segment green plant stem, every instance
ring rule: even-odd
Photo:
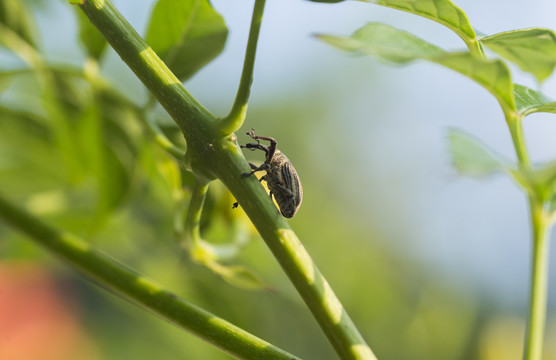
[[[548,276],[548,263],[549,243],[550,225],[549,220],[541,204],[537,203],[534,199],[529,199],[532,233],[533,233],[532,256],[531,260],[532,266],[530,289],[530,304],[524,358],[526,360],[541,360],[543,351],[543,345],[546,315]]]
[[[186,152],[175,145],[167,138],[159,127],[156,123],[153,117],[148,115],[141,115],[148,129],[156,144],[161,148],[174,157],[177,161],[183,161],[185,157]]]
[[[184,248],[190,248],[198,244],[196,244],[200,239],[200,223],[202,211],[206,196],[210,183],[201,178],[196,178],[184,223],[184,233],[180,245]]]
[[[376,357],[361,335],[327,281],[311,258],[306,249],[281,215],[257,179],[253,177],[246,178],[241,175],[250,169],[237,145],[225,137],[220,144],[224,151],[214,153],[221,155],[210,160],[215,164],[215,174],[230,190],[249,217],[303,299],[341,359],[376,360]]]
[[[206,131],[202,124],[207,125],[216,118],[194,99],[183,86],[179,80],[168,68],[155,52],[150,48],[121,14],[113,6],[109,1],[99,0],[86,0],[79,6],[92,23],[105,37],[122,59],[155,96],[160,103],[168,112],[176,122],[188,140],[198,137]]]
[[[525,171],[529,172],[531,166],[529,157],[526,146],[522,123],[523,119],[522,117],[506,113],[506,121],[509,128],[512,139],[520,167]],[[502,110],[505,107],[501,104]]]
[[[246,116],[248,101],[250,90],[253,80],[253,74],[257,44],[261,26],[265,3],[266,0],[256,0],[254,7],[249,35],[240,83],[233,106],[228,116],[222,119],[222,123],[220,127],[223,134],[230,134],[238,130],[242,125]]]
[[[98,251],[94,250],[87,242],[71,234],[58,231],[41,222],[32,216],[12,205],[0,196],[0,218],[14,228],[30,236],[32,240],[43,246],[96,282],[138,305],[147,309],[161,316],[170,322],[196,335],[236,358],[257,360],[264,359],[289,360],[298,358],[270,344],[210,313],[186,301],[147,278],[139,274]]]
[[[184,134],[188,145],[186,160],[198,176],[204,176],[208,179],[215,176],[222,180],[246,211],[251,220],[298,291],[335,349],[342,359],[375,360],[375,356],[355,326],[330,286],[318,269],[307,252],[286,221],[280,214],[258,181],[252,177],[246,179],[241,175],[251,169],[237,144],[235,135],[223,136],[212,116],[187,93],[179,81],[107,0],[88,0],[79,6],[86,15],[138,77],[153,94],[176,122]]]
[[[541,360],[542,356],[546,316],[548,276],[548,260],[550,223],[550,217],[544,208],[544,199],[530,175],[531,171],[531,165],[524,138],[522,123],[523,116],[506,116],[506,117],[514,145],[520,169],[528,177],[527,197],[528,195],[532,240],[531,274],[530,281],[530,301],[525,343],[524,360]]]

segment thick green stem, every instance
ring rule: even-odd
[[[206,127],[214,120],[214,116],[198,103],[185,89],[179,79],[175,76],[158,56],[143,40],[120,13],[113,6],[109,1],[101,0],[86,0],[79,6],[93,24],[103,35],[123,60],[152,93],[178,124],[187,140],[196,138],[206,131]]]
[[[35,218],[12,205],[0,196],[0,216],[6,223],[31,237],[34,241],[48,249],[75,268],[100,284],[138,305],[143,307],[161,316],[165,319],[211,343],[236,358],[257,360],[264,359],[290,360],[296,357],[270,344],[210,313],[178,297],[173,293],[165,289],[151,280],[137,273],[107,256],[91,248],[87,242],[71,234],[58,231],[39,221]]]
[[[542,206],[533,199],[530,202],[531,222],[533,239],[531,263],[532,267],[530,289],[530,305],[526,339],[526,347],[524,357],[525,360],[541,360],[542,356],[546,314],[548,275],[548,263],[549,241],[550,225],[549,220]]]
[[[215,152],[216,157],[209,159],[215,166],[215,173],[224,183],[234,195],[255,226],[316,319],[341,359],[376,360],[376,357],[361,335],[327,281],[311,258],[306,249],[281,215],[257,179],[253,177],[242,177],[242,173],[248,172],[250,169],[237,145],[229,139],[224,139],[219,143],[223,151]]]
[[[253,81],[253,74],[257,44],[261,26],[264,8],[266,0],[256,0],[255,2],[249,36],[240,83],[233,106],[228,116],[222,119],[221,130],[223,134],[230,134],[236,131],[241,127],[246,116],[246,114],[251,85]]]

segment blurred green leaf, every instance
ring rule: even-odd
[[[0,0],[0,25],[5,27],[11,30],[27,43],[35,47],[35,40],[33,36],[34,32],[33,26],[34,22],[31,16],[32,12],[27,8],[25,6],[25,2],[18,0]],[[1,35],[0,37],[0,43],[3,43]]]
[[[537,112],[556,113],[556,102],[548,97],[542,93],[531,89],[521,85],[514,84],[514,98],[515,96],[517,110],[524,116],[528,114]]]
[[[539,28],[529,28],[531,29],[514,30],[500,33],[480,39],[480,42],[504,58],[518,65],[524,71],[531,73],[541,82],[551,75],[556,64],[556,35],[552,30]]]
[[[192,259],[197,262],[201,263],[208,268],[220,276],[229,283],[235,286],[246,289],[257,289],[270,288],[257,274],[243,266],[237,265],[225,265],[219,262],[211,260],[212,253],[203,253],[204,248],[196,247],[195,251],[191,252]]]
[[[456,6],[449,0],[360,0],[388,7],[418,15],[429,19],[439,23],[449,28],[465,40],[473,40],[477,35],[471,26],[467,17],[463,10]]]
[[[320,38],[332,45],[345,50],[369,55],[397,63],[404,63],[419,59],[431,61],[452,69],[466,76],[479,83],[495,96],[507,110],[515,110],[515,102],[513,96],[513,87],[510,74],[506,65],[501,60],[489,60],[478,58],[467,52],[457,53],[448,53],[441,49],[412,34],[381,23],[369,23],[349,37],[342,37],[326,35],[319,35]]]
[[[147,32],[146,37],[147,42],[179,79],[183,81],[190,77],[219,54],[224,48],[228,32],[224,20],[213,8],[208,0],[191,0],[187,1],[175,0],[159,0],[155,5]]]
[[[108,44],[106,40],[100,33],[91,23],[81,10],[75,7],[75,12],[78,20],[79,32],[79,38],[81,42],[85,48],[87,52],[89,57],[99,60],[102,56],[106,49]]]
[[[159,156],[156,157],[156,168],[161,176],[169,186],[173,200],[177,202],[183,198],[183,194],[182,179],[180,170],[179,165],[176,160],[166,153],[162,151],[158,151]]]
[[[140,129],[135,128],[140,121],[135,117],[134,109],[130,109],[127,100],[114,91],[96,89],[94,100],[89,106],[89,117],[80,122],[84,124],[81,138],[90,143],[91,149],[85,149],[93,160],[93,173],[97,180],[99,195],[97,213],[97,225],[102,225],[103,220],[107,219],[112,212],[120,206],[130,192],[139,150],[143,143],[143,135]]]
[[[42,84],[42,104],[46,112],[46,117],[49,123],[50,128],[54,134],[55,144],[62,160],[64,167],[64,173],[69,184],[76,184],[83,180],[86,173],[84,164],[82,162],[80,149],[77,138],[77,120],[81,115],[81,110],[84,106],[84,94],[81,88],[73,78],[62,72],[44,72]]]
[[[7,89],[14,78],[16,74],[15,72],[11,71],[0,71],[0,93]]]
[[[444,50],[409,33],[381,23],[370,23],[357,30],[349,37],[343,37],[327,35],[318,35],[319,38],[336,47],[345,50],[372,56],[389,61],[397,63],[404,63],[412,61],[416,59],[426,59],[445,54]]]
[[[472,177],[485,177],[501,171],[506,170],[503,161],[492,151],[484,144],[480,141],[472,136],[460,130],[451,129],[448,135],[449,147],[453,167],[461,174]]]

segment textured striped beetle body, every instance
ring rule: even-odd
[[[287,218],[293,217],[302,203],[303,193],[302,185],[295,169],[287,157],[277,149],[273,157],[270,162],[270,169],[267,170],[266,180],[270,192],[274,197],[282,215]]]
[[[258,167],[253,164],[249,164],[252,169],[250,173],[243,174],[244,177],[248,177],[258,171],[265,171],[268,173],[258,180],[260,181],[266,181],[270,192],[270,197],[274,196],[282,215],[287,218],[293,217],[301,205],[303,197],[303,191],[301,183],[296,171],[288,158],[283,153],[276,149],[276,142],[273,138],[260,136],[256,136],[253,129],[246,134],[258,142],[256,143],[249,143],[240,147],[252,150],[260,149],[266,153],[266,158],[264,163]],[[265,140],[270,141],[270,147],[260,144],[259,140]]]

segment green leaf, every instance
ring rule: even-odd
[[[179,79],[183,81],[190,77],[219,54],[224,48],[228,32],[224,20],[212,7],[208,0],[159,0],[153,11],[146,37],[147,42]]]
[[[537,112],[556,113],[556,102],[548,97],[542,93],[531,89],[521,85],[514,84],[514,98],[515,96],[517,110],[524,116],[528,114]]]
[[[502,61],[482,59],[474,56],[470,52],[454,53],[448,53],[418,37],[409,33],[381,23],[369,23],[349,37],[342,37],[326,35],[318,35],[321,39],[341,49],[357,53],[370,55],[385,60],[397,63],[405,63],[420,59],[431,61],[452,69],[466,76],[480,84],[499,100],[506,111],[515,111],[515,102],[513,96],[513,86],[508,68]]]
[[[89,56],[90,57],[99,60],[106,49],[108,44],[106,40],[96,28],[91,23],[81,10],[76,8],[76,13],[78,18],[79,32],[79,37],[81,42],[84,46]]]
[[[524,71],[531,73],[541,82],[551,75],[556,64],[556,35],[552,30],[539,28],[529,28],[531,29],[514,30],[500,33],[480,39],[480,42],[504,58],[518,65]]]
[[[448,133],[449,148],[453,167],[462,175],[479,178],[488,176],[505,170],[504,161],[480,141],[474,137],[462,131],[453,129]]]
[[[176,160],[164,152],[160,151],[156,151],[156,161],[155,165],[157,170],[160,175],[168,185],[170,189],[172,195],[172,199],[176,202],[180,201],[183,197],[183,190],[182,179],[180,170],[179,165]]]
[[[429,19],[439,23],[449,28],[461,37],[466,42],[473,40],[477,36],[473,28],[472,28],[466,15],[463,11],[449,0],[360,0],[388,7],[418,15]]]
[[[34,47],[35,45],[33,22],[31,15],[32,14],[30,10],[26,8],[24,2],[19,0],[0,0],[0,26],[3,26],[9,29],[19,36],[23,40]],[[0,44],[2,40],[0,36]]]
[[[509,70],[504,62],[499,60],[491,60],[478,58],[467,52],[462,53],[451,53],[435,58],[429,60],[450,68],[470,78],[480,84],[498,99],[505,111],[515,111],[516,107],[513,92],[513,86]]]
[[[397,63],[406,63],[418,59],[428,59],[445,54],[444,50],[409,33],[381,23],[370,23],[357,30],[349,37],[341,37],[326,35],[318,35],[319,38],[334,46],[344,50],[366,55],[370,55],[385,60]]]
[[[123,203],[130,191],[137,156],[136,146],[132,139],[134,132],[126,128],[126,123],[133,121],[126,113],[128,106],[121,97],[117,97],[111,92],[106,91],[97,93],[91,99],[90,103],[82,109],[82,115],[78,118],[80,153],[80,158],[96,181],[96,188],[98,192],[95,217],[93,223],[93,230],[102,226],[112,213]]]

